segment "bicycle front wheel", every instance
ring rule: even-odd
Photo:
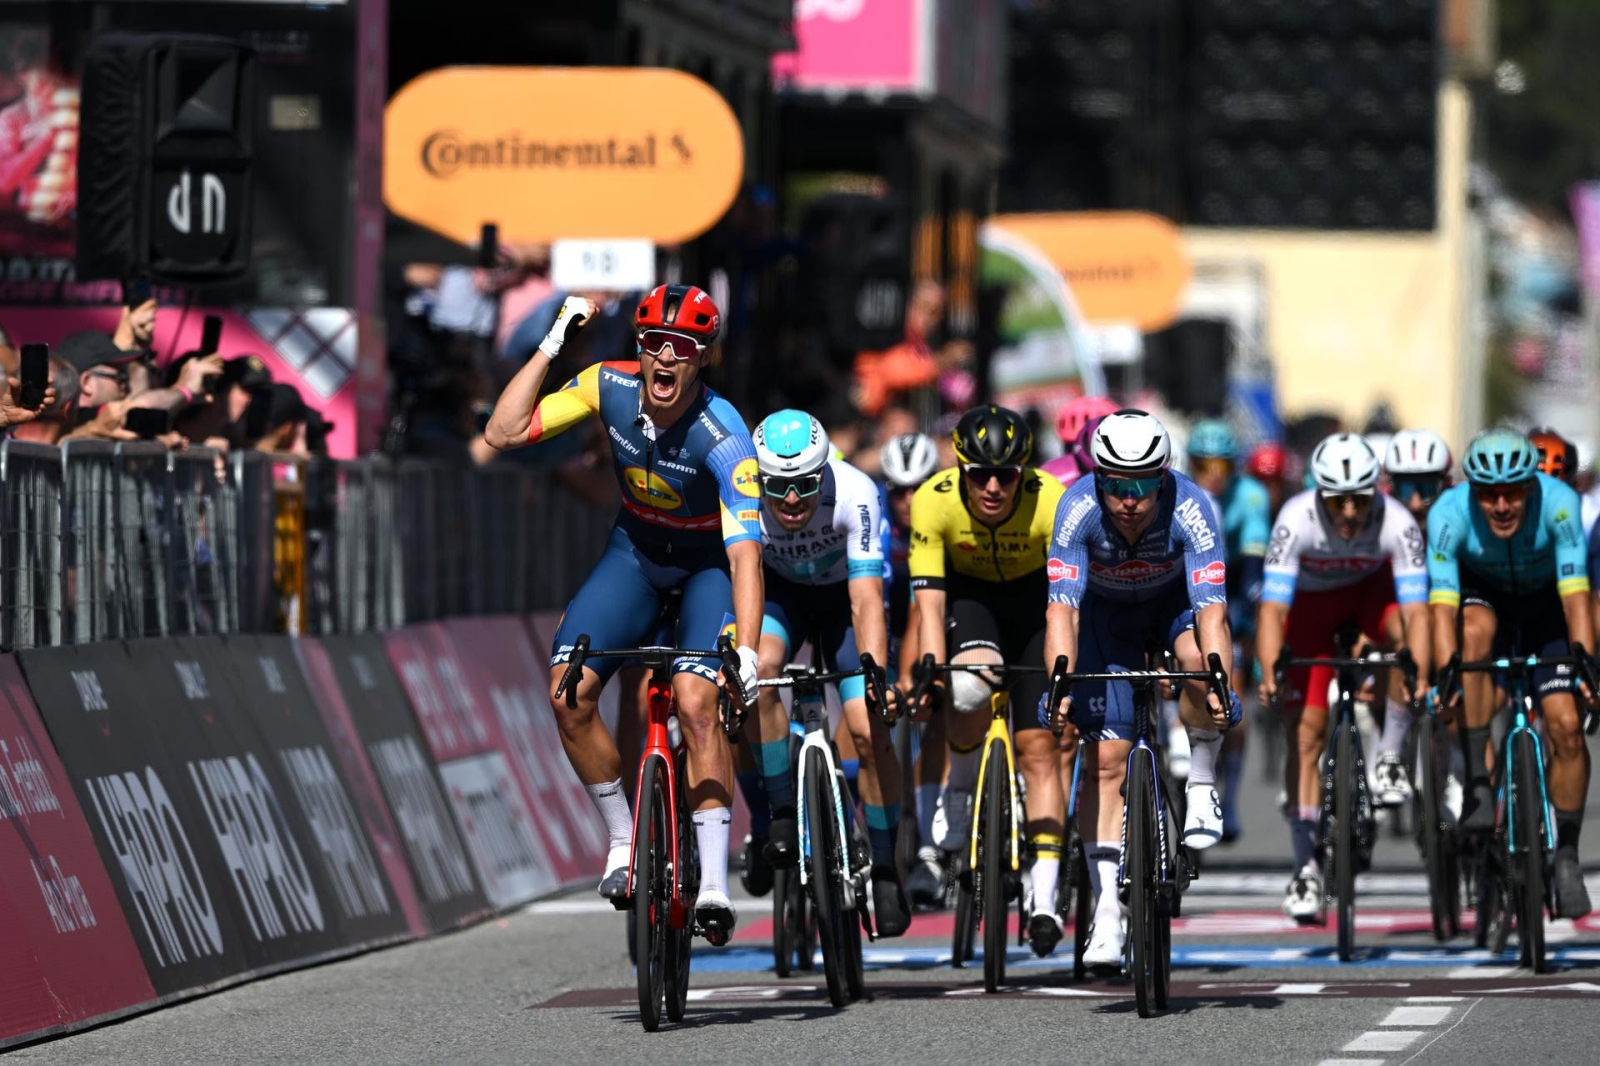
[[[1539,783],[1541,770],[1535,742],[1531,733],[1522,730],[1513,737],[1515,827],[1518,850],[1511,858],[1515,909],[1520,947],[1520,963],[1539,973],[1547,972],[1543,923],[1545,896],[1545,829],[1543,800]]]
[[[677,829],[677,866],[669,880],[669,887],[691,907],[699,891],[700,873],[697,841],[682,785],[687,781],[687,753],[680,749],[676,756],[677,807],[673,821]],[[666,937],[665,970],[665,1003],[667,1018],[674,1023],[682,1021],[686,1008],[690,977],[690,959],[693,936],[692,912],[686,916],[682,928],[668,928]]]
[[[913,731],[916,727],[908,717],[902,717],[892,729],[896,757],[900,770],[900,814],[896,852],[896,863],[902,880],[914,869],[918,847],[924,843],[918,839],[917,800],[914,774]]]
[[[1437,751],[1437,723],[1433,716],[1427,715],[1418,719],[1416,727],[1416,741],[1419,769],[1419,778],[1416,796],[1418,840],[1423,856],[1429,894],[1433,935],[1438,942],[1446,941],[1455,934],[1451,904],[1452,894],[1449,887],[1450,867],[1445,851],[1448,844],[1446,831],[1442,823],[1440,798],[1441,788]]]
[[[1357,771],[1354,725],[1346,720],[1336,725],[1335,752],[1333,851],[1333,876],[1336,896],[1337,946],[1338,957],[1341,962],[1349,962],[1353,956],[1355,932],[1355,873],[1357,861],[1357,784],[1355,777]]]
[[[979,845],[980,880],[977,892],[982,901],[985,987],[987,993],[996,993],[1004,985],[1008,931],[1007,924],[1010,881],[1011,802],[1010,782],[1006,780],[1009,765],[1003,740],[995,739],[990,742],[986,760],[987,771],[983,785],[984,814]]]
[[[1127,774],[1126,849],[1124,860],[1129,888],[1130,919],[1128,949],[1128,966],[1133,983],[1139,1017],[1150,1018],[1154,1012],[1156,953],[1159,946],[1156,890],[1154,785],[1148,760],[1141,749],[1136,749]]]
[[[952,968],[961,968],[972,959],[976,929],[978,922],[974,872],[969,868],[953,875],[956,883],[956,899],[955,903],[952,948]],[[959,857],[955,861],[964,866]]]
[[[665,769],[660,759],[652,757],[646,761],[640,775],[634,832],[633,895],[633,920],[637,950],[637,988],[641,1023],[647,1032],[658,1030],[665,1001],[665,981],[668,964],[667,942],[672,933],[670,926],[671,882],[669,868],[670,813],[667,808],[665,786]]]
[[[805,799],[809,855],[801,857],[809,866],[809,884],[822,952],[824,973],[830,1001],[836,1008],[843,1008],[848,1000],[845,982],[845,943],[839,883],[839,857],[844,843],[839,839],[833,790],[833,775],[824,756],[818,751],[806,757],[802,777]]]

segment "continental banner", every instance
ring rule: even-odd
[[[466,682],[467,673],[438,624],[423,624],[383,635],[383,643],[430,749],[461,829],[475,860],[489,901],[498,909],[518,905],[557,887],[559,882],[540,833],[495,715]]]
[[[441,781],[378,635],[300,639],[294,644],[324,723],[351,778],[369,777],[377,783],[393,817],[393,831],[402,844],[430,929],[448,929],[481,918],[489,912],[488,902],[441,785]]]
[[[157,996],[74,791],[13,656],[0,655],[0,1046],[112,1016],[154,1002]]]

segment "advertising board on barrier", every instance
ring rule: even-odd
[[[559,883],[525,796],[524,789],[507,756],[505,743],[492,713],[477,701],[465,681],[466,672],[433,623],[384,634],[383,641],[396,674],[414,710],[480,874],[487,897],[498,909],[514,905],[557,887]]]
[[[0,656],[0,976],[0,1047],[11,1040],[106,1016],[153,1001],[157,997],[72,787],[12,655]]]
[[[350,777],[369,776],[376,780],[393,816],[393,827],[404,849],[431,928],[440,931],[485,915],[489,908],[436,771],[378,636],[299,639],[294,645],[325,723]],[[364,776],[351,768],[360,762],[368,767]]]

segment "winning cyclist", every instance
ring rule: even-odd
[[[1538,454],[1527,437],[1510,429],[1494,429],[1478,434],[1469,445],[1462,463],[1466,482],[1445,492],[1428,516],[1428,533],[1434,649],[1441,663],[1458,649],[1468,662],[1506,653],[1567,655],[1569,642],[1585,642],[1592,637],[1591,597],[1577,492],[1538,470]],[[1579,918],[1591,911],[1577,852],[1588,786],[1589,758],[1568,668],[1541,670],[1534,676],[1551,751],[1547,781],[1558,840],[1552,864],[1553,915],[1564,918]],[[1496,710],[1492,674],[1474,673],[1461,679],[1469,784],[1460,822],[1464,829],[1488,833],[1495,827],[1497,805],[1487,762],[1491,718]]]
[[[682,589],[677,638],[683,647],[710,648],[733,622],[742,684],[748,692],[756,681],[763,592],[758,470],[753,443],[737,411],[702,383],[701,370],[712,360],[722,318],[710,297],[695,286],[667,285],[650,291],[636,311],[635,325],[640,361],[591,364],[560,390],[536,399],[551,362],[596,310],[588,299],[568,297],[544,341],[502,392],[484,434],[489,445],[503,450],[545,440],[598,413],[609,436],[623,503],[603,555],[568,606],[554,640],[551,668],[567,663],[577,635],[587,632],[597,648],[633,646],[655,627],[664,593]],[[727,936],[737,919],[726,888],[732,773],[729,745],[718,712],[717,662],[682,657],[674,664],[674,695],[688,750],[689,799],[702,864],[696,919],[704,929]],[[553,695],[563,671],[552,669],[552,698],[565,752],[606,824],[610,845],[600,893],[618,903],[626,897],[632,820],[622,785],[619,752],[597,711],[601,688],[620,662],[601,660],[585,665],[576,689],[576,710]]]
[[[1381,640],[1388,615],[1398,610],[1403,636],[1424,678],[1430,665],[1427,608],[1428,584],[1421,531],[1408,511],[1377,491],[1381,466],[1370,445],[1360,436],[1341,432],[1324,439],[1311,454],[1310,470],[1318,487],[1293,496],[1278,515],[1268,552],[1256,633],[1262,703],[1270,704],[1279,696],[1272,669],[1286,641],[1295,655],[1322,655],[1331,651],[1338,628],[1354,619],[1363,633]],[[1293,814],[1290,825],[1295,867],[1283,905],[1286,913],[1300,922],[1319,919],[1324,901],[1321,870],[1316,858],[1322,802],[1319,760],[1327,737],[1329,688],[1333,672],[1322,668],[1292,671],[1281,708],[1288,745],[1284,787]],[[1410,692],[1396,671],[1389,682],[1384,728],[1378,755],[1379,804],[1396,805],[1411,794],[1399,752],[1409,721]]]
[[[766,603],[759,651],[761,677],[776,678],[802,643],[816,637],[828,669],[847,671],[861,667],[860,650],[881,665],[888,659],[883,583],[882,522],[877,486],[867,475],[840,459],[830,459],[831,445],[818,419],[791,408],[767,416],[753,434],[761,481]],[[877,931],[886,938],[902,935],[909,923],[909,910],[895,864],[900,774],[886,724],[868,703],[865,679],[853,676],[838,685],[846,726],[854,741],[860,794],[865,806]],[[789,757],[789,718],[775,688],[759,692],[759,714],[746,721],[746,733],[756,745],[772,816],[766,858],[774,865],[794,866],[799,860],[794,774]]]
[[[1272,517],[1267,487],[1250,474],[1238,472],[1239,443],[1230,425],[1219,419],[1208,419],[1195,424],[1187,442],[1190,478],[1217,503],[1226,546],[1228,611],[1231,632],[1239,645],[1239,661],[1250,662],[1254,657],[1254,623],[1261,590],[1263,564],[1271,531]],[[1230,730],[1224,740],[1219,763],[1223,820],[1222,843],[1236,841],[1241,831],[1237,807],[1243,766],[1246,731]],[[1234,674],[1235,689],[1242,696],[1247,677]]]
[[[938,473],[913,496],[910,571],[920,622],[920,653],[941,662],[1037,664],[1044,652],[1043,610],[1047,595],[1046,561],[1055,510],[1063,491],[1059,482],[1028,465],[1033,446],[1032,433],[1021,414],[987,404],[964,413],[952,433],[959,466]],[[1052,951],[1063,935],[1054,900],[1063,843],[1064,797],[1058,776],[1057,739],[1038,724],[1034,711],[1047,685],[1042,673],[1024,674],[1009,688],[1017,757],[1027,790],[1027,835],[1037,855],[1030,874],[1034,909],[1028,929],[1031,946],[1042,957]],[[939,844],[956,853],[968,842],[981,743],[988,727],[993,686],[981,675],[959,671],[950,675],[949,692],[953,712],[947,722],[949,772],[941,808],[946,829]]]
[[[1069,400],[1058,409],[1055,428],[1063,447],[1061,455],[1040,465],[1040,470],[1055,477],[1065,486],[1069,486],[1079,478],[1093,471],[1093,461],[1089,449],[1089,434],[1098,421],[1119,409],[1119,404],[1105,396],[1081,396]]]
[[[1182,670],[1201,670],[1209,652],[1216,652],[1231,673],[1232,641],[1227,619],[1224,543],[1210,503],[1192,480],[1169,468],[1172,442],[1161,422],[1143,411],[1124,409],[1104,419],[1090,442],[1097,472],[1065,493],[1056,513],[1048,567],[1050,581],[1044,663],[1066,655],[1070,668],[1082,672],[1146,669],[1146,638],[1153,635],[1176,655]],[[1087,682],[1055,712],[1071,713],[1085,746],[1086,785],[1079,801],[1079,825],[1096,903],[1084,964],[1097,969],[1121,966],[1127,933],[1116,884],[1121,861],[1122,791],[1135,720],[1130,686]],[[1223,730],[1238,722],[1241,709],[1236,696],[1225,709],[1198,683],[1186,683],[1179,703],[1193,751],[1183,843],[1202,849],[1221,839],[1222,819],[1214,788],[1215,758]],[[1040,719],[1048,720],[1051,709],[1039,702]]]
[[[910,587],[909,561],[912,499],[916,490],[938,470],[938,445],[926,434],[898,435],[883,446],[880,457],[891,578],[888,591],[892,664],[898,667],[898,688],[909,693],[916,684],[911,671],[918,658],[919,620]],[[943,719],[937,715],[924,730],[915,768],[918,841],[917,861],[907,876],[906,890],[913,905],[934,906],[943,898],[943,876],[939,850],[934,844],[933,824],[945,770]]]

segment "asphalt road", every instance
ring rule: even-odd
[[[1326,1063],[1447,1064],[1597,1061],[1593,1032],[1600,996],[1600,917],[1547,925],[1555,972],[1537,978],[1460,940],[1440,947],[1430,938],[1416,852],[1407,840],[1385,836],[1361,890],[1360,960],[1341,966],[1333,955],[1331,930],[1300,931],[1279,917],[1287,841],[1270,786],[1248,771],[1244,838],[1230,849],[1214,851],[1175,931],[1173,1008],[1166,1016],[1141,1021],[1124,982],[1072,983],[1069,942],[1042,963],[1020,948],[1011,951],[1010,991],[984,996],[980,968],[948,968],[948,915],[920,914],[908,937],[868,946],[870,999],[835,1012],[819,990],[820,976],[777,980],[770,967],[770,901],[741,901],[741,930],[727,949],[698,946],[687,1021],[647,1035],[638,1024],[622,920],[586,890],[472,929],[264,981],[9,1054],[17,1062],[60,1064],[308,1063],[475,1063],[592,1062],[728,1063],[766,1055],[790,1060],[900,1062],[1041,1061],[1317,1064]],[[1583,849],[1591,874],[1600,868],[1600,829],[1593,829]],[[1590,893],[1600,901],[1600,877],[1591,876]]]

